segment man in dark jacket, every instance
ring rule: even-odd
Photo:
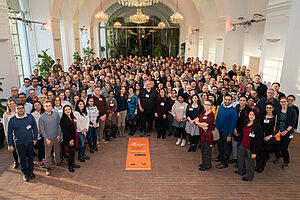
[[[254,84],[254,89],[256,89],[258,94],[260,100],[262,97],[266,97],[267,95],[266,93],[268,88],[267,87],[266,85],[261,82],[261,76],[258,74],[254,76],[254,81],[253,86]]]

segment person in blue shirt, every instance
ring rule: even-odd
[[[11,118],[8,124],[8,133],[7,138],[8,148],[9,152],[14,150],[13,143],[14,140],[16,149],[20,162],[21,170],[23,174],[23,180],[27,182],[31,179],[35,178],[35,174],[33,172],[33,147],[37,142],[37,136],[38,132],[36,123],[34,117],[30,114],[25,114],[25,108],[23,104],[17,104],[17,112],[15,116]]]
[[[220,164],[215,167],[219,169],[227,168],[228,166],[230,156],[231,152],[231,142],[233,133],[236,126],[237,117],[237,113],[235,109],[232,105],[232,96],[228,94],[227,93],[224,97],[224,103],[219,107],[218,114],[216,120],[216,128],[218,128],[220,135],[220,140],[218,141],[219,147],[219,154],[218,159],[221,163]]]

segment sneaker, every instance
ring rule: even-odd
[[[150,136],[151,135],[150,132],[146,132],[148,133],[145,135]]]
[[[34,173],[32,172],[28,174],[28,175],[30,179],[34,179],[36,177]]]
[[[277,158],[272,162],[275,164],[279,163],[279,159]]]
[[[14,162],[13,167],[12,165],[13,169],[17,169],[19,167],[19,163],[18,162]]]
[[[46,167],[45,166],[44,162],[42,161],[38,163],[38,166],[42,168]]]
[[[51,174],[51,170],[52,169],[48,168],[46,170],[46,176],[50,176]]]
[[[186,145],[186,140],[184,139],[183,138],[180,146],[183,147]]]
[[[180,137],[179,139],[178,137],[176,144],[178,147],[180,145],[181,141]]]
[[[23,175],[23,180],[26,182],[30,181],[29,180],[29,175],[25,174],[27,175]]]
[[[283,163],[282,166],[283,170],[284,169],[288,168],[288,163]]]

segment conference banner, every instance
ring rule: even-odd
[[[126,170],[151,170],[150,152],[149,147],[149,138],[129,138],[128,145],[127,157],[126,166]]]

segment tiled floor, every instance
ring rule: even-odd
[[[193,153],[186,152],[188,147],[179,147],[175,146],[175,138],[169,137],[165,140],[157,140],[154,133],[150,140],[150,147],[152,167],[152,171],[126,171],[125,167],[128,138],[124,138],[102,145],[99,152],[91,155],[91,160],[87,161],[83,164],[78,162],[82,167],[72,174],[68,171],[66,166],[54,168],[53,176],[45,177],[45,169],[35,167],[36,179],[27,183],[23,182],[20,171],[11,168],[12,160],[11,154],[4,148],[0,150],[0,199],[27,199],[31,200],[50,199],[252,199],[300,199],[300,135],[297,135],[290,145],[291,162],[289,169],[282,169],[279,164],[275,166],[272,162],[268,162],[265,172],[261,174],[256,174],[253,182],[245,182],[241,181],[241,177],[234,173],[235,168],[231,166],[227,169],[219,170],[213,167],[210,171],[201,172],[197,169],[201,160],[200,151]]]

